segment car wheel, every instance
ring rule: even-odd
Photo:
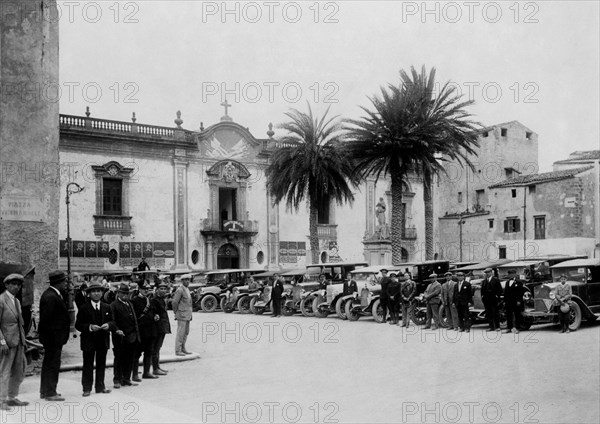
[[[325,307],[318,307],[321,302],[321,298],[320,296],[316,296],[313,301],[312,304],[312,309],[314,312],[315,317],[320,318],[326,318],[329,314]]]
[[[351,300],[346,302],[345,303],[345,308],[344,306],[346,318],[350,321],[357,321],[360,317],[360,307],[355,307],[355,306]]]
[[[250,309],[250,305],[251,299],[249,296],[245,296],[241,298],[240,298],[237,303],[237,307],[238,311],[242,314],[249,314],[253,312]]]
[[[220,307],[222,311],[227,312],[227,301],[226,297],[221,297],[220,302]]]
[[[313,296],[310,296],[303,298],[300,304],[300,309],[303,316],[308,317],[312,317],[314,316],[314,312],[312,307],[313,303]]]
[[[250,310],[253,314],[260,315],[264,312],[264,309],[265,308],[256,306],[258,299],[257,297],[253,297],[251,301],[249,306]]]
[[[426,308],[423,303],[419,302],[417,303],[412,305],[411,316],[412,321],[417,325],[425,325],[425,324],[427,320]]]
[[[347,299],[340,298],[336,303],[335,307],[336,313],[339,318],[343,320],[347,319],[345,308],[345,304],[347,303]]]
[[[200,303],[201,309],[205,312],[215,312],[217,308],[217,304],[218,304],[217,300],[214,296],[210,295],[208,295],[203,297]]]
[[[383,323],[383,307],[381,306],[380,299],[378,299],[373,302],[372,309],[372,315],[375,321],[379,323]]]
[[[580,327],[582,319],[582,314],[581,309],[577,302],[573,301],[572,303],[571,301],[571,308],[569,314],[569,328],[571,331],[575,331]]]
[[[449,328],[452,326],[450,322],[450,318],[447,314],[447,310],[444,306],[440,306],[439,312],[439,316],[440,326],[443,328]]]

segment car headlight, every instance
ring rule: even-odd
[[[553,300],[557,297],[556,296],[554,292],[550,292],[549,297],[549,298]]]
[[[529,301],[531,298],[531,294],[530,292],[526,292],[523,294],[523,298],[525,301]]]

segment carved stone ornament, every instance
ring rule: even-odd
[[[114,176],[115,176],[119,173],[119,169],[114,165],[113,165],[109,167],[108,170],[109,175]]]
[[[234,165],[230,162],[229,162],[223,166],[223,179],[224,181],[229,183],[237,181],[238,171]]]

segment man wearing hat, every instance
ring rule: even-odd
[[[129,299],[130,291],[129,286],[125,283],[121,283],[117,291],[117,299],[110,304],[111,311],[116,328],[112,338],[114,355],[113,378],[114,389],[118,389],[122,386],[134,386],[138,383],[132,383],[131,378],[135,351],[140,340],[137,319],[132,305]]]
[[[116,330],[115,324],[112,318],[110,306],[101,301],[104,291],[102,285],[98,282],[92,282],[87,288],[87,300],[78,307],[75,327],[80,333],[80,347],[83,354],[82,385],[84,397],[90,396],[94,380],[94,361],[96,365],[95,393],[110,393],[111,391],[105,387],[105,373],[107,352],[110,346],[109,333]]]
[[[171,329],[166,304],[166,296],[168,295],[170,288],[166,279],[161,279],[156,288],[155,294],[151,300],[151,308],[154,313],[154,320],[155,324],[153,328],[152,363],[153,375],[166,375],[168,372],[160,367],[160,351],[164,341],[165,335],[171,333]]]
[[[504,297],[507,321],[507,327],[504,333],[511,333],[513,329],[513,324],[517,334],[522,327],[521,323],[522,321],[522,313],[524,309],[523,297],[525,290],[523,283],[517,276],[515,270],[508,270],[508,280],[506,283],[504,291]]]
[[[440,283],[438,282],[436,273],[433,273],[428,276],[432,280],[425,290],[423,298],[427,305],[426,316],[427,316],[426,323],[424,328],[435,330],[439,328],[439,312],[441,300],[440,296],[442,287]]]
[[[59,378],[62,349],[69,339],[70,331],[70,319],[66,303],[67,276],[64,271],[57,270],[49,273],[49,281],[50,287],[41,295],[39,306],[39,323],[38,328],[39,340],[44,347],[44,355],[41,372],[40,397],[49,401],[64,401],[64,399],[56,390]]]
[[[482,282],[481,289],[482,301],[484,305],[486,317],[489,325],[488,331],[500,331],[500,326],[499,311],[498,307],[502,293],[502,288],[499,279],[493,275],[493,270],[489,268],[484,269],[485,277]]]
[[[442,307],[445,312],[447,319],[449,328],[458,331],[459,327],[458,322],[458,316],[456,306],[453,301],[454,293],[454,289],[456,285],[456,281],[452,277],[452,273],[448,271],[444,274],[445,280],[442,284],[441,299],[442,303]]]
[[[390,325],[399,325],[400,294],[401,284],[398,278],[396,273],[390,273],[390,282],[387,289],[388,301],[388,305],[390,313]]]
[[[382,275],[380,282],[381,287],[380,300],[380,304],[382,308],[383,318],[382,323],[386,323],[389,305],[388,285],[389,285],[391,281],[387,274],[388,274],[388,269],[381,269],[380,271]]]
[[[188,287],[192,278],[191,274],[184,274],[181,278],[181,283],[173,295],[172,303],[172,307],[177,323],[177,330],[175,344],[175,352],[177,356],[183,356],[192,353],[187,351],[185,346],[189,332],[190,327],[190,323],[192,319],[192,299]]]
[[[155,324],[153,311],[149,296],[150,285],[149,282],[144,280],[139,283],[137,293],[131,299],[131,300],[138,323],[140,335],[140,342],[134,356],[133,367],[133,375],[132,380],[137,382],[141,381],[138,370],[139,366],[139,360],[143,352],[143,378],[151,379],[158,378],[150,372],[152,354],[153,336],[153,328]]]
[[[0,294],[0,410],[10,410],[10,406],[26,406],[29,402],[21,401],[17,398],[19,392],[19,388],[24,378],[25,367],[26,363],[25,352],[26,344],[21,305],[16,296],[22,287],[24,279],[20,274],[10,274],[3,280],[6,290]]]
[[[403,279],[404,280],[401,285],[400,293],[401,303],[401,310],[403,323],[403,327],[408,328],[410,321],[411,305],[416,293],[416,284],[411,278],[410,273],[405,273]]]
[[[470,332],[471,322],[469,309],[469,305],[473,303],[473,293],[471,283],[465,280],[465,276],[463,272],[460,271],[456,273],[458,281],[455,287],[453,300],[457,310],[460,330],[462,332]]]

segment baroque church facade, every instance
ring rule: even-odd
[[[267,191],[265,173],[273,151],[279,147],[272,124],[268,124],[267,138],[258,138],[228,115],[226,107],[224,116],[216,124],[194,131],[184,129],[179,111],[173,127],[138,124],[134,115],[129,122],[93,118],[87,110],[85,116],[60,115],[60,138],[61,194],[74,181],[84,190],[70,196],[69,219],[72,253],[71,264],[73,271],[130,270],[144,257],[152,268],[204,270],[234,268],[285,269],[303,267],[312,261],[308,235],[308,207],[302,207],[297,211],[288,209],[284,203],[274,204]],[[391,198],[389,180],[368,180],[355,191],[355,201],[351,204],[338,205],[333,202],[319,206],[319,262],[366,261],[372,264],[391,264],[390,228]],[[408,261],[423,260],[424,231],[422,185],[419,180],[410,178],[404,193],[405,222],[403,236],[403,260]],[[61,201],[59,214],[60,266],[67,266],[67,205]],[[385,211],[381,212],[378,203],[384,203]]]

